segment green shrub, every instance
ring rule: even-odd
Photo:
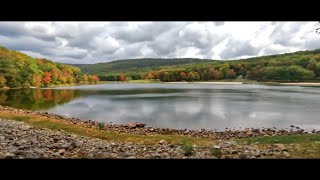
[[[193,146],[185,144],[185,145],[182,146],[182,150],[184,151],[184,155],[187,156],[191,156],[193,153]]]
[[[100,130],[104,128],[105,124],[101,122],[99,124],[98,122],[98,127]]]

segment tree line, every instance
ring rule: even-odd
[[[160,70],[154,70],[146,71],[144,69],[133,71],[129,70],[120,72],[102,73],[99,74],[99,79],[107,81],[123,81],[145,79],[158,79],[165,82],[174,81],[204,81],[242,78],[247,79],[261,81],[283,81],[287,82],[296,81],[320,81],[320,50],[314,50],[312,51],[303,51],[278,55],[251,58],[247,59],[224,61],[215,61],[203,63],[203,62],[185,65],[183,66],[165,66],[158,69]]]
[[[96,83],[100,80],[97,75],[89,75],[82,73],[80,69],[76,67],[70,66],[60,63],[55,63],[49,60],[33,58],[24,54],[20,52],[8,50],[8,49],[4,47],[0,47],[0,88],[4,87],[17,88],[42,87],[46,87],[52,85],[70,84],[79,83]]]

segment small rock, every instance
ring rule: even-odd
[[[125,159],[136,159],[136,157],[134,156],[130,156]]]
[[[164,156],[167,157],[171,156],[168,154],[170,153],[165,152],[161,154]]]
[[[245,133],[248,135],[252,135],[254,133],[250,130],[247,132]]]
[[[19,141],[24,144],[25,143],[27,143],[27,140],[26,140],[22,139],[24,140]]]
[[[15,157],[15,154],[11,153],[6,153],[4,158],[7,159],[11,159]]]
[[[252,149],[251,154],[256,157],[260,157],[261,156],[260,151],[259,149],[255,149],[257,150],[253,150]]]
[[[95,155],[93,153],[89,153],[88,156],[89,158],[93,158]]]
[[[32,128],[29,126],[24,126],[20,128],[24,131],[26,131]]]
[[[71,146],[69,144],[65,144],[60,147],[64,149],[69,149]]]
[[[72,142],[71,145],[72,148],[77,148],[77,144],[74,142]]]
[[[161,155],[160,154],[156,152],[156,153],[151,154],[151,156],[156,157],[161,157]]]
[[[216,149],[221,149],[221,146],[219,146],[215,145],[215,146],[212,147]]]
[[[284,144],[276,144],[274,145],[283,151],[287,150],[287,149]]]
[[[111,153],[110,156],[112,158],[117,158],[118,156],[118,154],[116,153]]]
[[[288,152],[284,151],[283,154],[287,157],[291,156],[290,155]]]
[[[164,145],[162,144],[166,144],[166,141],[165,140],[161,140],[160,139],[159,144]]]
[[[34,154],[31,155],[27,157],[30,159],[39,159],[40,157]]]
[[[42,155],[46,152],[45,151],[41,149],[38,149],[34,150],[34,152],[40,155]]]
[[[66,150],[65,149],[61,149],[57,152],[62,155],[65,154]]]

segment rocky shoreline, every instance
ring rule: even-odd
[[[52,119],[56,119],[63,120],[68,123],[77,125],[89,128],[98,128],[119,133],[124,133],[140,135],[156,135],[158,134],[163,135],[168,134],[181,135],[198,138],[205,138],[220,139],[226,140],[236,138],[238,139],[243,138],[262,136],[288,135],[297,134],[304,134],[309,133],[305,130],[295,126],[291,125],[291,130],[289,131],[284,129],[270,128],[263,128],[259,129],[251,128],[247,128],[243,130],[235,130],[227,129],[224,131],[217,131],[201,129],[202,130],[188,130],[186,129],[182,130],[166,128],[162,128],[146,127],[146,124],[140,123],[139,122],[122,125],[118,125],[110,123],[100,123],[95,121],[89,120],[82,120],[78,118],[71,118],[60,115],[53,114],[45,112],[18,109],[6,106],[0,106],[0,111],[21,114],[40,115]],[[320,134],[320,130],[312,130],[310,133]]]
[[[38,128],[31,126],[24,122],[0,119],[0,158],[14,158],[18,159],[29,158],[127,158],[131,159],[140,158],[172,158],[176,159],[193,158],[277,158],[291,158],[290,153],[299,148],[297,144],[273,144],[257,145],[253,143],[240,144],[234,140],[249,137],[303,134],[309,133],[304,130],[293,126],[291,131],[287,131],[282,129],[272,129],[268,128],[264,129],[247,129],[240,131],[227,129],[221,132],[203,130],[180,130],[165,128],[157,128],[147,127],[142,123],[132,123],[124,125],[104,124],[88,120],[82,120],[75,118],[70,118],[45,112],[32,111],[13,108],[12,107],[0,106],[0,111],[23,116],[28,115],[37,115],[52,119],[62,120],[68,123],[84,127],[105,130],[122,133],[145,135],[163,135],[168,134],[179,135],[198,138],[205,138],[212,139],[212,145],[206,146],[182,145],[171,144],[161,139],[157,145],[146,145],[130,142],[112,142],[100,139],[71,134],[62,130],[53,130],[45,128]],[[313,130],[312,134],[320,134],[320,131]]]
[[[209,158],[213,159],[220,158],[262,158],[275,156],[290,157],[288,150],[292,145],[275,144],[264,147],[257,147],[249,145],[240,145],[234,141],[219,141],[212,146],[202,147],[193,146],[191,151],[182,146],[170,144],[164,141],[160,141],[158,145],[147,145],[135,144],[130,142],[126,143],[113,143],[99,139],[80,136],[68,133],[61,130],[54,130],[43,128],[36,128],[19,121],[7,120],[0,119],[0,158],[13,159],[30,159],[45,158],[52,159],[56,158],[60,159],[65,158],[117,158],[134,159],[139,158],[156,159],[165,158],[163,159]]]

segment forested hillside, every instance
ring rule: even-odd
[[[187,58],[164,59],[149,58],[146,58],[142,59],[136,59],[122,60],[118,60],[106,63],[88,64],[71,64],[74,66],[81,68],[81,70],[85,73],[92,73],[111,72],[118,73],[116,72],[131,71],[143,71],[158,70],[165,66],[171,66],[182,65],[200,63],[212,62],[212,60],[197,59]]]
[[[43,59],[39,59],[33,58],[24,54],[20,52],[10,50],[4,47],[0,47],[0,87],[22,88],[35,87],[41,87],[53,85],[67,84],[82,83],[97,83],[99,80],[97,76],[93,75],[89,75],[83,74],[79,68],[62,64],[60,63],[55,63],[49,60]]]
[[[80,65],[79,67],[84,71],[90,73],[98,73],[101,80],[116,81],[121,81],[141,79],[159,79],[162,81],[203,81],[227,79],[243,78],[261,81],[283,81],[287,82],[294,81],[320,81],[320,49],[317,50],[305,51],[275,55],[236,60],[228,60],[223,61],[213,60],[185,59],[146,59],[124,60],[120,60],[107,63],[102,63],[91,65]]]

